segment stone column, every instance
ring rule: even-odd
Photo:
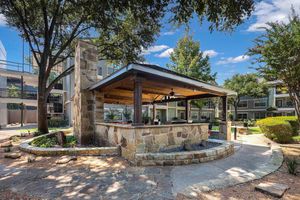
[[[75,54],[75,75],[74,98],[74,123],[73,125],[74,129],[74,133],[77,139],[80,144],[89,144],[93,143],[94,130],[95,130],[94,124],[94,120],[95,98],[93,92],[88,90],[88,86],[89,87],[94,84],[97,80],[97,70],[98,56],[97,48],[93,45],[87,42],[79,41],[76,47]]]
[[[134,117],[133,124],[134,126],[143,125],[142,120],[142,80],[141,78],[136,76],[134,79],[134,95],[133,99],[134,105]]]
[[[231,123],[228,119],[227,101],[227,96],[223,96],[222,99],[222,121],[220,122],[219,129],[219,138],[222,139],[230,141],[231,139]]]

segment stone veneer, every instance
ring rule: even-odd
[[[143,153],[154,153],[158,152],[163,149],[177,147],[182,145],[183,141],[188,140],[192,143],[199,143],[203,140],[208,140],[208,124],[204,123],[196,124],[179,124],[165,125],[143,126],[137,126],[125,125],[106,123],[95,123],[95,139],[97,143],[102,146],[110,146],[121,145],[121,156],[135,163],[136,159],[136,154]]]
[[[74,103],[73,107],[74,113],[74,121],[73,125],[74,129],[74,133],[77,139],[80,144],[92,144],[94,141],[94,123],[97,119],[98,122],[104,119],[103,96],[101,93],[96,91],[92,92],[88,90],[88,86],[89,87],[98,81],[97,75],[97,71],[98,55],[97,47],[92,44],[83,41],[79,41],[76,47],[75,56],[75,70]]]
[[[187,151],[182,152],[160,153],[144,153],[136,154],[135,159],[136,157],[136,164],[139,166],[165,166],[195,164],[206,162],[218,159],[224,158],[234,153],[234,145],[232,142],[228,142],[223,140],[208,139],[209,142],[214,142],[222,145],[215,147],[203,150]]]

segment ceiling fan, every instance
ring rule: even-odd
[[[171,88],[171,90],[168,96],[165,97],[170,98],[180,97],[184,98],[185,96],[174,92],[173,88]]]

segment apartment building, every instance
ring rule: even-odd
[[[268,96],[260,98],[246,97],[242,97],[240,102],[238,106],[238,114],[237,118],[241,120],[246,119],[255,119],[255,120],[267,117],[274,116],[296,116],[294,105],[289,96],[287,88],[283,86],[281,81],[268,81],[269,89]],[[230,112],[234,113],[233,107]]]
[[[1,127],[8,125],[6,124],[21,123],[37,123],[37,97],[38,75],[38,71],[36,66],[31,64],[13,62],[7,61],[3,55],[0,59],[0,89]],[[47,101],[47,113],[49,118],[56,117],[64,118],[65,113],[64,108],[65,95],[66,91],[64,90],[63,80],[56,84],[51,92]],[[58,75],[63,69],[58,66],[55,71]],[[0,48],[4,49],[3,45],[1,45]],[[1,50],[0,52],[6,52]]]
[[[6,51],[0,39],[0,69],[5,69],[6,67],[6,65],[5,65],[7,54],[6,56]],[[7,86],[7,81],[5,76],[1,76],[0,74],[0,88],[6,88]],[[6,126],[7,122],[7,115],[1,115],[0,122],[0,128],[4,126]],[[3,102],[0,101],[0,113],[7,113],[7,104]]]

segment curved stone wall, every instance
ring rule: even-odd
[[[196,164],[210,161],[223,158],[228,156],[234,153],[234,146],[232,142],[228,142],[223,140],[208,139],[209,142],[221,143],[221,145],[219,146],[204,150],[194,151],[189,151],[169,153],[141,153],[135,155],[135,164],[139,166],[158,166],[179,165]]]

